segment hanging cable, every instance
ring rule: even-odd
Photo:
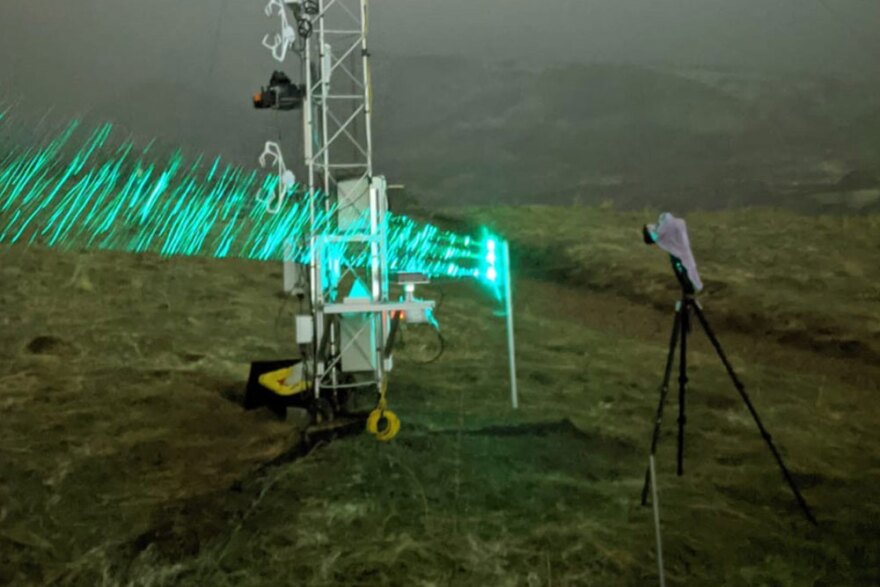
[[[411,359],[413,363],[420,365],[425,365],[434,363],[440,360],[444,354],[446,349],[446,342],[442,334],[438,328],[433,328],[433,330],[436,334],[439,346],[437,353],[432,358],[425,360],[419,360]],[[402,331],[400,335],[400,342],[402,346],[405,346]]]
[[[313,31],[313,25],[311,21],[305,18],[300,18],[298,21],[298,33],[302,39],[309,39]]]

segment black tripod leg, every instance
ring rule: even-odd
[[[683,475],[684,439],[684,429],[686,424],[685,403],[686,388],[688,380],[687,375],[687,339],[690,328],[690,323],[689,316],[692,303],[690,299],[686,299],[682,301],[682,306],[680,311],[681,321],[681,348],[679,360],[679,407],[678,430],[677,473],[679,476]]]
[[[658,445],[664,407],[668,393],[669,383],[674,362],[680,327],[679,306],[676,311],[669,347],[667,360],[662,384],[660,390],[660,397],[656,412],[651,444],[650,451],[651,456],[655,455]],[[642,505],[646,505],[651,481],[650,466],[646,469],[645,480],[642,491],[641,499]]]
[[[771,436],[764,426],[742,383],[741,383],[701,309],[697,304],[693,304],[694,309],[701,324],[727,371],[732,381],[752,416],[760,432],[776,461],[782,473],[804,514],[811,523],[816,526],[817,522],[804,498],[800,492],[782,458],[772,440]]]

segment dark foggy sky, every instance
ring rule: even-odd
[[[566,60],[706,63],[750,68],[765,67],[823,72],[875,75],[880,56],[880,3],[872,0],[372,0],[373,49],[395,53],[482,55],[491,59],[527,59],[540,64]],[[262,13],[264,0],[1,0],[0,5],[0,45],[4,53],[0,73],[8,75],[11,69],[42,67],[49,71],[53,63],[65,65],[65,77],[80,69],[121,65],[122,60],[153,74],[171,67],[184,75],[202,73],[212,51],[220,8],[225,7],[217,57],[230,65],[261,58],[260,37],[272,27]]]
[[[769,68],[870,76],[880,75],[880,2],[872,0],[372,0],[373,50],[393,53],[477,55],[492,59],[528,60],[537,64],[572,61],[680,62],[748,68]],[[91,80],[96,69],[120,75],[126,67],[142,76],[204,76],[215,59],[214,74],[270,63],[259,43],[262,33],[272,31],[272,23],[262,15],[264,0],[1,0],[0,5],[0,82],[38,68],[46,75],[59,75],[64,81]],[[215,37],[221,8],[223,13],[219,37]]]
[[[874,74],[880,64],[880,2],[869,0],[449,0],[376,0],[376,14],[382,9],[380,30],[390,49],[450,53],[484,52],[491,58],[530,58],[536,61],[579,60],[704,63],[747,68],[771,68],[805,70],[827,73],[860,72]]]
[[[371,47],[376,60],[385,54],[440,55],[471,55],[488,60],[513,60],[539,66],[568,61],[595,61],[692,64],[749,70],[785,70],[880,79],[880,0],[371,0]],[[10,99],[42,109],[53,105],[60,111],[81,114],[108,108],[134,89],[152,84],[153,93],[184,85],[238,103],[244,117],[248,97],[277,65],[260,43],[263,34],[275,31],[277,24],[263,15],[264,0],[0,0],[0,102]]]

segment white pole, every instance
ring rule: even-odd
[[[665,578],[660,521],[658,495],[654,455],[652,453],[649,458],[650,480],[652,491],[652,500],[655,529],[655,535],[657,551],[657,558],[660,587],[665,587]]]
[[[512,289],[512,276],[508,241],[503,241],[504,264],[505,296],[509,359],[510,375],[511,399],[513,409],[518,409],[518,398],[515,347],[514,318],[513,310]]]

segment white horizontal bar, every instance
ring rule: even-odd
[[[377,313],[398,311],[409,312],[421,311],[433,309],[435,305],[435,301],[416,301],[408,302],[404,301],[402,302],[354,302],[330,304],[324,305],[323,309],[324,313],[329,314],[366,313]]]

